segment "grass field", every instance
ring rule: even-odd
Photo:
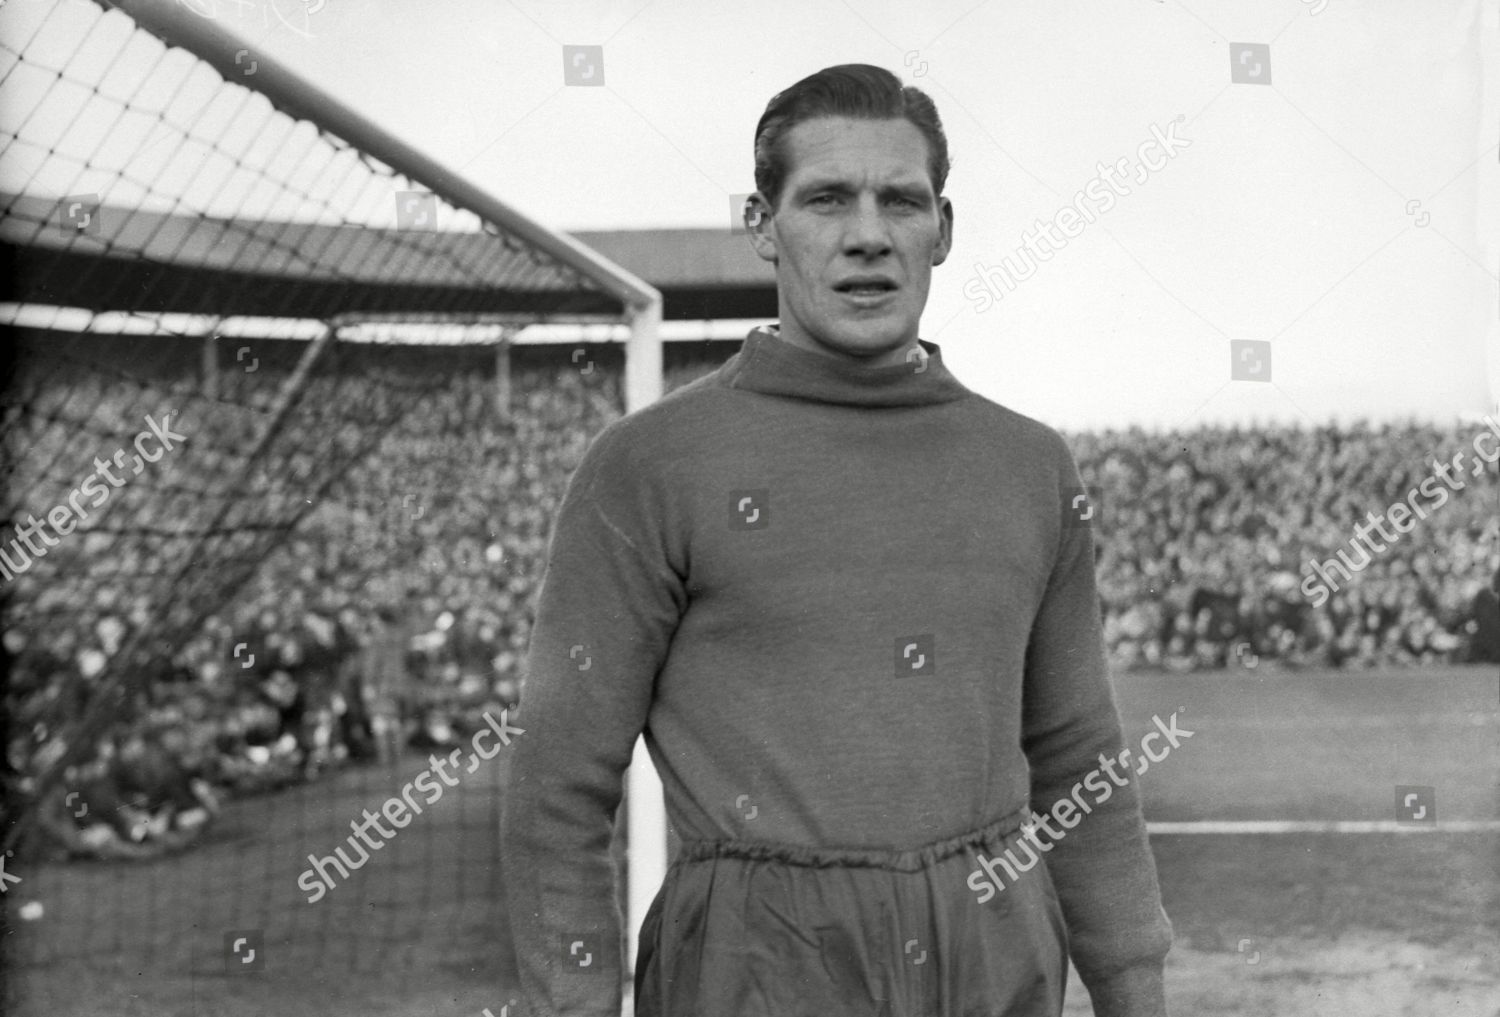
[[[1500,673],[1492,667],[1425,671],[1287,674],[1255,669],[1208,675],[1123,675],[1116,689],[1131,742],[1174,711],[1193,736],[1141,777],[1148,821],[1243,820],[1396,820],[1398,784],[1434,787],[1437,824],[1363,833],[1153,833],[1152,843],[1177,939],[1166,972],[1173,1014],[1212,1017],[1294,1015],[1500,1017],[1500,831],[1456,832],[1444,824],[1500,819]],[[329,855],[358,817],[428,765],[414,754],[395,770],[351,769],[309,786],[232,804],[202,843],[187,853],[150,862],[7,868],[23,880],[9,889],[9,1014],[57,1017],[107,1014],[173,1017],[480,1015],[487,1006],[498,1017],[515,984],[496,836],[506,753],[447,792],[351,877],[313,905],[296,883],[310,853]],[[225,935],[258,930],[264,971],[249,974],[226,964]],[[1074,977],[1067,1014],[1090,1014],[1087,997]],[[41,919],[20,920],[19,904],[41,902]]]

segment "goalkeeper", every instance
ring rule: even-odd
[[[1122,787],[1047,850],[1044,861],[980,904],[969,881],[982,859],[1018,846],[1029,803],[1046,810],[1124,745],[1105,665],[1093,568],[1093,541],[1072,456],[1056,431],[969,391],[944,365],[939,347],[916,336],[933,268],[949,255],[953,223],[946,143],[932,100],[878,67],[849,65],[824,69],[772,98],[756,129],[750,243],[777,273],[779,323],[753,330],[723,367],[604,429],[578,465],[553,526],[521,699],[526,735],[516,746],[502,832],[511,917],[528,1011],[542,1016],[619,1014],[621,928],[607,847],[634,741],[641,733],[664,783],[669,819],[684,840],[641,930],[634,991],[638,1017],[1053,1017],[1061,1013],[1069,953],[1103,1017],[1163,1016],[1162,966],[1171,940],[1134,785]]]

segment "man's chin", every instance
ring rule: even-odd
[[[840,322],[825,343],[852,356],[876,358],[909,344],[915,337],[915,332],[893,317],[884,317],[865,321],[857,320]]]

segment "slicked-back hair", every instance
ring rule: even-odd
[[[776,209],[788,172],[785,136],[799,123],[823,117],[842,117],[873,120],[904,119],[915,125],[927,141],[929,174],[935,195],[941,196],[950,167],[946,136],[932,98],[914,86],[903,86],[895,75],[881,67],[865,64],[847,64],[828,67],[801,80],[773,96],[756,126],[754,145],[754,178],[757,189]]]

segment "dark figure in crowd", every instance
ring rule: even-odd
[[[1469,659],[1474,662],[1500,662],[1500,568],[1497,568],[1489,586],[1477,592],[1471,604],[1469,630],[1471,634]]]

